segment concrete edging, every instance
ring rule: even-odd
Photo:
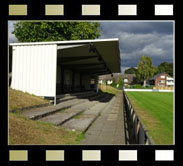
[[[42,104],[31,106],[17,109],[9,110],[9,111],[14,113],[19,110],[22,111],[31,109],[35,108],[46,107],[52,105],[52,102],[44,104]]]

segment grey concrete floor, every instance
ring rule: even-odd
[[[103,110],[101,114],[97,119],[90,127],[85,134],[85,138],[86,139],[82,140],[80,144],[93,145],[93,144],[98,145],[111,145],[116,144],[118,145],[125,144],[125,138],[124,119],[123,107],[122,103],[123,103],[122,99],[122,94],[119,94],[116,98],[114,102],[109,104],[109,106],[104,110]]]

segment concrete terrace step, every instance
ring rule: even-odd
[[[56,97],[57,99],[61,99],[67,97],[71,97],[76,96],[74,97],[78,96],[87,95],[87,94],[96,93],[93,91],[87,91],[85,92],[71,93],[69,93],[61,95],[57,95]]]
[[[69,94],[61,95],[63,96],[59,95],[57,98],[57,104],[61,102],[63,102],[69,100],[75,99],[80,98],[78,99],[82,98],[86,98],[92,96],[93,96],[97,93],[93,92],[89,92],[85,93],[81,93]],[[52,102],[53,104],[53,101]]]
[[[109,96],[105,94],[102,94],[94,98],[90,99],[90,101],[84,102],[81,103],[63,111],[58,112],[52,115],[48,116],[45,117],[40,119],[40,121],[43,121],[55,124],[56,125],[61,125],[75,116],[78,116],[76,115],[80,114],[85,111],[92,107],[99,102],[103,100],[107,97]]]
[[[116,98],[115,97],[115,96],[110,95],[108,96],[103,101],[98,103],[94,106],[81,114],[77,119],[75,118],[72,119],[63,124],[62,126],[65,128],[73,130],[73,129],[79,131],[86,132],[87,130],[97,118],[103,110],[108,109],[106,108],[110,108],[108,107],[113,104]],[[108,101],[110,100],[110,102],[106,102]]]
[[[93,100],[102,94],[98,93],[95,93],[93,96],[93,94],[87,98],[85,99],[77,99],[77,98],[70,101],[70,100],[63,102],[60,103],[55,106],[52,105],[52,106],[38,108],[34,109],[26,110],[22,112],[22,116],[33,119],[34,120],[36,120],[44,117],[55,113],[61,110],[62,109],[66,109],[78,104],[85,102],[87,102],[89,100]]]

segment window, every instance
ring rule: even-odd
[[[93,79],[91,79],[90,84],[95,84],[95,80]]]
[[[160,80],[159,83],[165,83],[165,80]]]

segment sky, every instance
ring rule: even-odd
[[[173,21],[169,22],[161,21],[163,22],[132,21],[119,21],[117,22],[113,21],[107,22],[102,21],[104,22],[100,22],[102,31],[101,34],[100,39],[113,38],[118,38],[119,42],[121,62],[121,68],[123,73],[126,69],[130,67],[137,67],[141,56],[146,55],[151,57],[153,64],[157,67],[160,63],[165,62],[173,62],[173,54],[174,36]],[[12,33],[14,29],[13,22],[12,20],[9,24],[9,42],[18,42],[16,38]]]

